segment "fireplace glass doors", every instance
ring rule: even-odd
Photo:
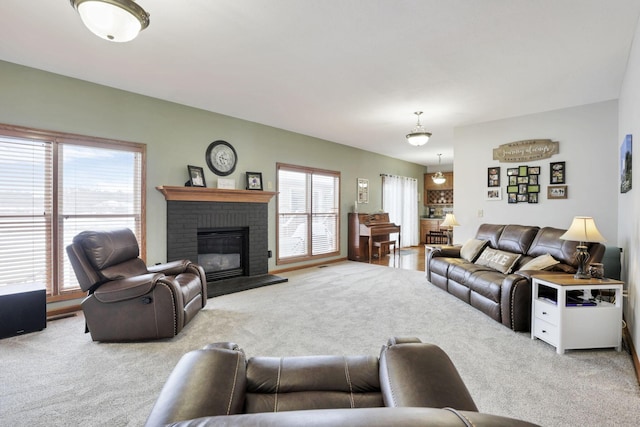
[[[198,264],[202,266],[206,275],[207,282],[241,276],[247,275],[248,251],[248,228],[217,228],[215,229],[206,229],[198,231]]]

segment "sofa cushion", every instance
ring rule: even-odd
[[[498,247],[498,241],[505,227],[504,225],[490,224],[481,224],[478,229],[475,238],[479,240],[488,240],[491,247],[496,248]]]
[[[489,242],[488,240],[470,239],[463,244],[460,250],[460,256],[467,261],[474,262],[478,256],[486,246]]]
[[[529,261],[525,264],[520,267],[520,270],[543,270],[553,266],[560,263],[556,260],[549,254],[544,254],[537,257]]]
[[[536,226],[506,225],[499,238],[498,245],[494,248],[506,251],[521,254],[526,254],[537,234],[540,228]]]
[[[511,273],[512,269],[521,256],[521,254],[517,254],[486,247],[475,262],[476,265],[486,266],[499,271],[505,274]]]
[[[580,243],[572,241],[560,239],[560,236],[566,232],[566,230],[550,227],[543,227],[538,233],[527,253],[528,256],[536,257],[541,255],[548,254],[562,263],[577,267],[575,258],[576,246]]]

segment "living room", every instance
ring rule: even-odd
[[[452,133],[453,170],[455,174],[455,214],[460,226],[455,228],[455,242],[460,243],[472,237],[481,223],[513,223],[567,228],[576,214],[593,216],[608,245],[623,247],[622,279],[628,294],[624,302],[624,315],[634,346],[640,345],[640,298],[638,294],[640,237],[640,197],[636,191],[620,193],[620,146],[626,135],[638,134],[640,127],[637,116],[640,109],[640,28],[636,26],[628,58],[625,74],[617,76],[617,96],[592,102],[586,94],[583,102],[551,110],[533,110],[528,114],[511,115],[506,111],[500,118],[456,126]],[[166,200],[154,187],[162,185],[182,186],[187,178],[186,166],[192,164],[204,166],[207,185],[215,188],[217,177],[205,167],[205,150],[212,141],[220,139],[233,143],[239,158],[237,172],[231,176],[242,189],[245,171],[261,171],[266,190],[276,191],[276,163],[299,164],[340,171],[342,184],[340,206],[344,219],[356,199],[357,178],[368,178],[370,199],[365,209],[374,212],[382,207],[380,173],[418,178],[420,194],[423,173],[433,173],[437,167],[406,161],[323,139],[217,113],[74,78],[73,74],[64,75],[48,72],[45,60],[39,68],[19,65],[10,60],[9,50],[6,45],[0,58],[0,91],[3,101],[0,105],[0,123],[18,126],[143,143],[147,145],[146,208],[146,260],[149,265],[166,261]],[[544,180],[549,175],[549,161],[566,161],[569,197],[564,200],[549,200],[543,196],[537,204],[522,203],[508,204],[504,193],[502,200],[485,200],[487,167],[504,166],[492,159],[492,150],[505,142],[551,137],[560,144],[560,152],[551,159],[530,163],[542,167]],[[276,250],[276,205],[269,202],[269,250]],[[340,231],[340,254],[326,261],[347,258],[347,221],[342,219]],[[410,112],[403,112],[407,121],[406,132],[414,123]],[[254,102],[265,102],[256,94],[244,94]],[[400,133],[393,144],[404,145],[404,134]],[[271,257],[269,271],[281,269]],[[35,48],[32,55],[46,57],[46,53]],[[167,91],[179,93],[179,86]],[[282,114],[286,114],[287,105],[282,105]],[[125,72],[136,72],[134,66]],[[632,13],[638,17],[637,6]]]

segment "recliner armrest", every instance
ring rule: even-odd
[[[173,370],[166,382],[146,422],[146,426],[158,426],[195,418],[222,415],[230,415],[242,413],[246,386],[246,359],[243,351],[239,349],[229,349],[224,346],[218,347],[214,345],[201,350],[192,351],[184,355]]]
[[[188,260],[179,260],[150,266],[147,267],[148,271],[152,273],[162,273],[169,276],[174,276],[183,273],[191,262]]]
[[[142,296],[150,292],[154,287],[156,283],[163,275],[159,273],[150,273],[147,274],[124,279],[109,281],[98,288],[93,294],[96,299],[103,303],[111,303],[128,300]]]
[[[453,363],[441,348],[433,344],[412,342],[383,346],[380,357],[380,385],[385,406],[390,407],[425,407],[442,408],[449,407],[461,410],[474,411],[478,410],[468,390]]]

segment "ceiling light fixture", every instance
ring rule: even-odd
[[[126,42],[134,39],[143,29],[147,28],[150,22],[148,13],[140,6],[132,0],[70,0],[71,5],[77,10],[83,22],[88,29],[96,35],[106,40],[117,42]]]
[[[444,184],[446,182],[446,178],[442,172],[438,170],[432,177],[433,182],[438,185]],[[441,163],[441,155],[443,154],[438,154],[439,160],[439,166]]]
[[[425,129],[420,122],[420,115],[424,113],[421,111],[413,113],[417,116],[417,125],[410,133],[406,135],[407,141],[410,144],[416,146],[421,146],[427,143],[432,134]]]

